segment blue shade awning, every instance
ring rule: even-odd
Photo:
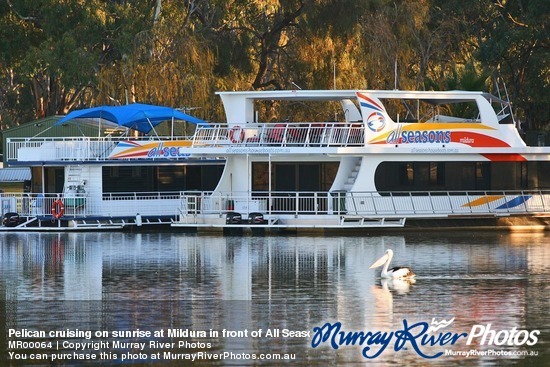
[[[159,106],[136,103],[120,106],[102,106],[73,111],[58,121],[55,125],[59,125],[74,119],[91,119],[96,118],[103,119],[124,127],[140,131],[146,134],[163,121],[176,120],[180,120],[185,121],[199,125],[207,125],[206,121],[197,118],[170,107]]]

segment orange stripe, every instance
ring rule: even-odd
[[[478,206],[487,204],[487,203],[495,201],[500,199],[504,197],[503,195],[489,195],[477,199],[467,203],[463,204],[462,207]]]

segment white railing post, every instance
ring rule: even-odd
[[[416,214],[416,209],[415,207],[413,198],[412,193],[413,192],[409,191],[409,195],[411,203],[412,209],[413,207],[413,213]]]
[[[376,201],[373,195],[373,193],[371,190],[370,194],[372,205],[373,205],[374,213],[375,214],[377,215],[378,214],[378,210],[376,205]]]
[[[468,206],[468,207],[470,214],[473,213],[471,203],[471,199],[470,195],[468,191],[466,191],[466,195]]]
[[[354,194],[353,192],[349,192],[351,201],[353,204],[353,208],[356,214],[358,213],[357,206],[355,200]],[[344,192],[344,202],[347,202],[347,193]],[[347,206],[346,204],[346,209],[348,209]]]
[[[507,212],[510,213],[511,213],[511,209],[512,209],[507,196],[506,191],[504,191],[506,200],[506,204]],[[514,195],[513,192],[512,195]]]
[[[397,209],[395,201],[395,199],[392,192],[390,192],[389,195],[390,195],[390,199],[395,216],[396,215],[398,215]],[[372,193],[371,191],[371,195],[372,197]]]
[[[489,198],[486,191],[483,192],[483,193],[485,197],[486,208],[487,212],[491,212],[490,204],[489,199]]]
[[[430,203],[431,208],[432,210],[432,214],[436,215],[436,211],[434,205],[432,196],[430,191],[428,191],[428,195]]]
[[[453,214],[455,213],[454,209],[454,205],[452,199],[451,200],[451,195],[449,191],[446,191],[447,197],[449,202],[451,213]]]

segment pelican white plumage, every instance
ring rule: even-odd
[[[382,288],[395,293],[400,294],[406,294],[411,290],[411,286],[416,283],[415,277],[410,277],[406,278],[380,278],[380,284]]]
[[[393,257],[393,252],[391,249],[387,249],[384,255],[380,258],[374,263],[369,267],[372,269],[384,265],[381,274],[381,278],[394,279],[408,279],[413,278],[416,276],[414,272],[410,268],[406,267],[394,267],[388,270],[389,265]]]

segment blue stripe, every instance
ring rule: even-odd
[[[378,111],[381,112],[382,110],[376,106],[366,102],[361,102],[360,104],[361,106],[370,108]]]
[[[507,202],[496,208],[497,209],[504,209],[513,208],[515,207],[523,204],[533,196],[529,195],[526,195],[524,196],[519,196]]]

